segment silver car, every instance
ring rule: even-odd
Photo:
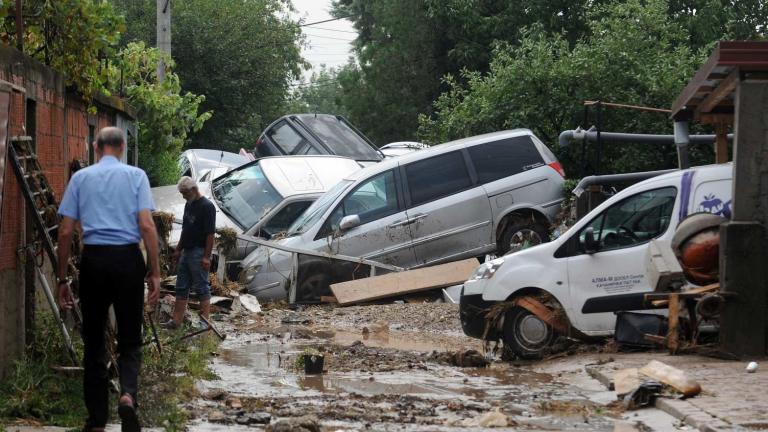
[[[361,168],[357,162],[349,158],[334,156],[283,156],[263,158],[231,170],[215,169],[211,171],[211,180],[198,182],[199,191],[214,203],[216,210],[216,228],[230,227],[237,232],[268,239],[279,233],[286,231],[297,218],[320,196],[338,182]],[[159,210],[174,213],[175,222],[170,237],[170,246],[174,247],[178,243],[185,202],[175,185],[152,188],[153,198]],[[238,242],[238,250],[227,258],[232,262],[243,258],[256,245]]]
[[[413,268],[493,253],[501,254],[547,240],[550,221],[558,212],[563,196],[564,173],[558,161],[545,145],[528,130],[518,129],[487,134],[450,142],[389,159],[361,170],[341,181],[315,202],[291,227],[286,238],[279,242],[285,246],[363,258],[407,268]],[[268,247],[259,247],[243,260],[240,281],[247,284],[250,293],[263,298],[284,299],[291,268],[290,255]],[[334,269],[319,259],[299,274],[297,293],[307,290],[327,292],[328,285],[335,282]]]

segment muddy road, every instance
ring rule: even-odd
[[[342,308],[312,307],[297,311],[277,308],[257,314],[241,314],[228,317],[218,324],[230,335],[221,345],[212,365],[216,379],[199,383],[200,399],[189,403],[188,409],[193,418],[189,430],[244,430],[305,431],[370,430],[443,431],[488,429],[527,430],[641,431],[674,429],[674,421],[656,410],[624,413],[614,394],[584,373],[584,362],[578,356],[537,363],[505,362],[491,356],[488,366],[480,366],[487,358],[472,351],[484,352],[479,341],[462,336],[457,306],[449,304],[390,304]],[[299,359],[304,353],[323,354],[325,374],[306,375]]]

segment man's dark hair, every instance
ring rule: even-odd
[[[104,149],[104,146],[119,147],[125,142],[125,138],[121,129],[114,127],[106,127],[101,129],[97,135],[96,140],[97,147],[100,149]]]

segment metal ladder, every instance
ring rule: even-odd
[[[53,191],[32,147],[32,138],[28,136],[10,137],[9,157],[24,197],[33,216],[32,219],[44,249],[54,269],[58,269],[58,261],[56,240],[59,226],[58,205]],[[59,313],[59,309],[50,286],[39,265],[35,265],[37,274],[52,311],[64,337],[70,356],[75,365],[79,365],[78,355],[74,349],[67,325]],[[68,269],[68,276],[72,278],[73,296],[75,300],[75,304],[72,310],[76,327],[80,327],[82,321],[77,294],[77,272],[74,259],[70,257]],[[27,259],[35,259],[35,254],[29,249]]]

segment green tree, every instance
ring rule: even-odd
[[[281,0],[243,0],[222,2],[209,0],[187,0],[172,3],[172,54],[183,90],[207,96],[200,109],[215,113],[204,128],[190,135],[192,147],[222,148],[235,151],[242,147],[251,148],[261,130],[272,120],[282,114],[291,81],[300,76],[304,63],[300,56],[301,34],[298,24],[287,18],[288,2]],[[130,24],[125,42],[139,40],[154,46],[156,1],[152,0],[111,0]]]
[[[688,31],[668,17],[665,0],[631,0],[599,7],[589,14],[589,31],[573,47],[559,34],[552,35],[537,27],[526,30],[518,46],[503,44],[496,49],[489,73],[463,72],[464,84],[451,77],[445,79],[450,89],[435,102],[436,113],[433,117],[422,116],[420,134],[423,139],[433,143],[496,130],[520,127],[530,128],[559,154],[568,171],[575,172],[575,155],[556,146],[558,133],[581,123],[583,112],[582,101],[590,99],[610,101],[656,107],[668,107],[706,54],[703,50],[695,52],[687,45]],[[611,146],[605,149],[606,171],[613,172],[662,168],[675,163],[674,147]],[[633,111],[613,111],[605,117],[603,129],[645,133],[670,131],[671,123],[667,116]]]
[[[106,60],[114,55],[121,31],[125,29],[124,21],[113,9],[109,3],[95,0],[26,0],[24,4],[24,52],[65,75],[68,84],[75,86],[88,102],[97,93],[108,93],[108,77]],[[16,45],[16,31],[13,10],[13,2],[4,1],[0,3],[0,41],[10,45]]]
[[[176,180],[177,174],[176,162],[189,133],[200,130],[204,122],[212,116],[210,112],[198,113],[199,107],[206,98],[189,92],[182,92],[179,77],[173,72],[174,62],[155,48],[148,48],[141,42],[128,44],[118,55],[119,59],[111,70],[113,83],[117,83],[119,76],[122,72],[123,91],[133,107],[137,110],[139,135],[139,164],[147,173],[153,186],[171,183]],[[160,59],[164,60],[166,67],[166,76],[162,83],[157,80],[157,66]]]
[[[308,83],[294,86],[285,111],[292,113],[323,113],[347,116],[348,113],[343,103],[343,96],[341,83],[338,78],[339,73],[337,69],[333,68],[327,68],[322,64],[320,71],[312,74],[309,79]]]

